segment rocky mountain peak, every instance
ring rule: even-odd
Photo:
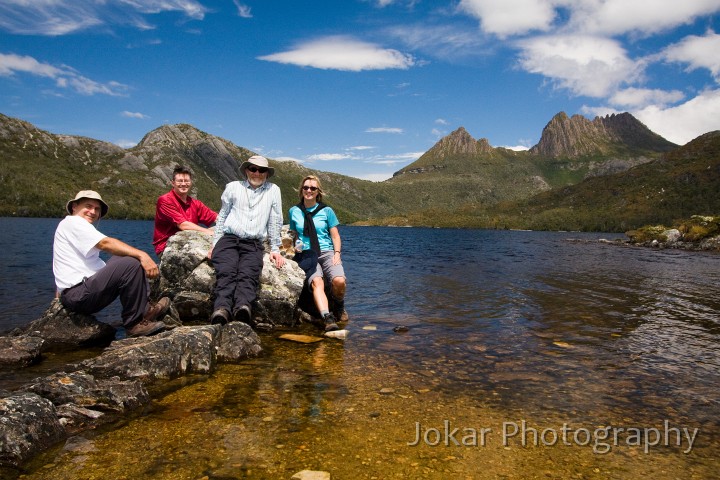
[[[551,157],[567,157],[574,158],[595,155],[610,155],[615,153],[645,150],[662,151],[669,151],[677,146],[651,131],[643,124],[629,113],[614,114],[603,117],[597,117],[591,121],[583,116],[577,114],[570,117],[564,112],[560,112],[553,117],[543,130],[540,142],[531,148],[530,152],[534,154]]]
[[[460,127],[436,143],[436,145],[427,153],[431,153],[440,159],[445,157],[459,154],[472,155],[476,155],[485,153],[489,153],[493,149],[486,138],[480,140],[476,140],[466,131],[464,127]]]

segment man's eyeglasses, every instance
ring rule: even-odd
[[[306,191],[311,191],[313,192],[318,190],[318,187],[312,186],[303,186],[302,189]]]
[[[246,169],[253,173],[259,172],[260,173],[266,173],[268,170],[268,168],[264,167],[260,167],[250,166]]]

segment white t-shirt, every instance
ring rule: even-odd
[[[53,248],[53,269],[56,286],[60,292],[65,289],[80,283],[84,278],[89,277],[105,266],[105,262],[100,257],[100,250],[94,246],[107,236],[98,231],[92,224],[82,217],[69,215],[60,222],[55,232]]]

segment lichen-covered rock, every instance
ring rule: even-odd
[[[208,325],[179,327],[154,336],[131,338],[115,342],[99,356],[82,362],[76,365],[76,369],[85,371],[96,377],[105,378],[116,376],[122,379],[136,379],[146,383],[151,383],[161,379],[171,379],[193,373],[209,373],[214,370],[216,361],[216,339],[219,327]]]
[[[25,392],[0,399],[0,453],[0,465],[16,467],[36,454],[50,447],[65,436],[65,431],[58,418],[52,402],[33,393]]]
[[[19,336],[17,337],[0,337],[0,365],[21,367],[25,367],[37,362],[41,357],[42,346],[44,342],[43,338],[31,336]]]
[[[21,390],[31,392],[48,399],[56,406],[72,403],[78,406],[103,412],[121,412],[134,409],[151,401],[149,395],[141,382],[122,380],[116,377],[100,379],[82,371],[68,373],[59,372],[46,377],[39,378],[21,388]]]
[[[231,322],[221,328],[219,340],[216,347],[217,353],[217,361],[225,363],[236,363],[241,360],[259,355],[262,350],[259,337],[248,325],[240,322]]]
[[[192,231],[182,231],[170,237],[160,263],[160,281],[155,283],[157,292],[152,297],[170,296],[182,322],[207,322],[213,310],[213,292],[215,284],[215,271],[207,255],[212,245],[211,237],[204,233]],[[305,275],[295,262],[289,261],[280,269],[276,268],[266,252],[257,299],[253,309],[253,318],[255,322],[271,326],[293,324],[295,310],[302,288]],[[284,244],[293,243],[286,227],[283,234]],[[291,255],[292,249],[284,249],[286,255]]]

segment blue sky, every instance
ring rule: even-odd
[[[589,117],[627,111],[669,140],[681,145],[704,133],[720,129],[720,36],[717,32],[720,0],[307,0],[0,0],[0,113],[25,120],[53,133],[87,136],[131,148],[148,132],[165,124],[187,123],[274,159],[299,161],[310,168],[381,181],[423,154],[441,138],[462,125],[475,138],[487,138],[494,147],[527,148],[537,143],[547,122],[560,111]]]

